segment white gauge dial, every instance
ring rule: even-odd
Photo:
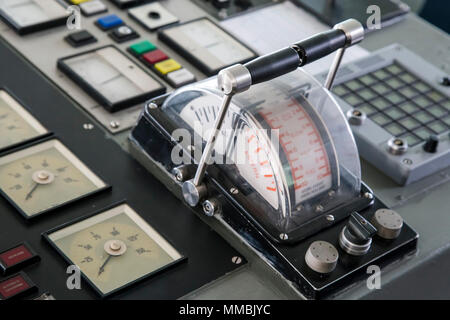
[[[182,258],[181,254],[176,250],[132,209],[128,205],[123,204],[49,234],[48,238],[72,263],[76,264],[93,285],[104,295],[111,293]]]
[[[7,147],[32,139],[40,136],[48,132],[44,127],[9,94],[5,90],[0,90],[0,150]]]
[[[332,173],[327,151],[318,128],[311,117],[297,100],[292,98],[281,103],[274,100],[266,100],[260,108],[259,115],[265,123],[263,127],[251,127],[249,122],[237,131],[239,136],[235,141],[235,148],[227,156],[234,160],[240,174],[273,208],[278,209],[280,199],[285,197],[282,190],[283,179],[280,171],[287,170],[286,181],[294,190],[294,203],[298,204],[330,189],[333,183]],[[192,100],[181,110],[180,115],[183,120],[192,126],[197,133],[207,140],[219,109],[220,99],[213,95],[207,95]],[[226,130],[236,125],[232,122],[237,118],[243,116],[237,114],[235,106],[229,110],[222,128]],[[222,146],[229,142],[230,132],[219,136],[216,145],[216,152],[230,150]],[[274,134],[278,137],[279,145],[278,150],[274,150],[264,128],[272,129]],[[265,111],[264,104],[276,104],[277,104],[276,112]],[[279,158],[282,154],[287,164],[282,170]],[[243,159],[240,154],[246,155]]]
[[[0,189],[27,218],[31,217],[86,195],[105,188],[106,184],[94,174],[61,143],[57,140],[50,140],[22,150],[0,157]]]

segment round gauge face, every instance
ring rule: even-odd
[[[284,178],[291,189],[291,201],[296,205],[314,197],[333,187],[333,175],[328,152],[323,139],[328,133],[319,130],[318,119],[314,120],[301,103],[293,98],[281,102],[273,99],[261,102],[256,115],[260,124],[250,126],[249,121],[243,121],[239,126],[237,118],[243,119],[244,115],[238,113],[230,109],[223,124],[223,130],[233,128],[237,136],[233,149],[219,147],[226,144],[218,138],[216,145],[216,150],[227,151],[231,149],[232,153],[226,155],[233,159],[241,176],[276,210],[280,205],[280,198],[284,198],[282,185]],[[206,141],[214,124],[220,104],[220,99],[212,94],[191,100],[180,112],[181,118],[193,127],[197,134],[202,135]],[[272,141],[268,138],[267,130],[272,130],[271,135],[278,138]],[[273,142],[279,143],[274,150]],[[228,132],[223,137],[231,137]],[[283,170],[285,174],[283,179],[281,174]],[[271,108],[275,104],[277,108]]]
[[[48,234],[48,238],[59,251],[73,264],[77,265],[88,280],[102,295],[107,295],[159,270],[173,263],[182,259],[182,255],[176,250],[150,226],[133,210],[128,205],[124,204]]]
[[[58,140],[53,139],[0,157],[0,189],[17,208],[28,218],[32,217],[107,187],[105,183],[94,174]]]
[[[12,97],[4,90],[0,90],[0,150],[17,144],[40,136],[46,134],[48,131],[35,119]]]
[[[243,122],[240,125],[232,124],[240,116],[229,109],[222,127],[224,131],[234,128],[233,132],[239,136],[236,140],[236,144],[231,149],[227,149],[227,137],[231,136],[230,132],[225,133],[219,137],[216,143],[216,150],[222,154],[226,153],[226,149],[232,151],[226,155],[233,160],[241,176],[275,209],[279,208],[278,183],[281,183],[276,181],[277,176],[274,172],[271,159],[269,157],[270,153],[265,139],[262,139],[258,132]],[[207,140],[212,129],[220,106],[220,101],[216,96],[202,96],[191,101],[184,107],[180,114],[181,118],[193,127],[197,134],[201,135],[205,141]]]

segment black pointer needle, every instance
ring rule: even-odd
[[[104,268],[109,261],[112,257],[112,255],[109,255],[108,257],[100,268],[99,271],[98,276],[99,276],[104,272]]]
[[[24,200],[27,200],[31,198],[32,198],[32,193],[35,191],[39,184],[37,183],[35,183],[35,184],[28,194],[26,195],[26,199]]]

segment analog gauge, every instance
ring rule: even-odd
[[[275,241],[294,242],[305,238],[317,230],[316,226],[325,227],[348,216],[348,207],[358,211],[370,204],[370,199],[362,200],[361,193],[360,165],[356,145],[347,120],[333,98],[323,86],[302,70],[298,69],[290,74],[253,86],[249,90],[234,96],[223,122],[221,132],[217,136],[214,149],[208,162],[215,165],[208,172],[208,176],[215,180],[205,180],[206,185],[220,183],[222,190],[228,190],[228,196],[242,208],[247,216]],[[193,160],[199,162],[202,148],[211,135],[223,98],[223,93],[217,87],[217,76],[178,89],[166,97],[160,109],[173,124],[166,126],[164,118],[157,111],[147,108],[144,115],[149,122],[159,121],[164,128],[182,128],[188,130],[173,130],[170,138],[180,142],[171,154],[173,165],[177,167],[181,164],[192,165]],[[193,140],[195,152],[176,152],[180,147],[187,151]],[[137,137],[138,141],[150,141],[141,137]],[[189,135],[195,137],[191,141]]]
[[[22,105],[7,92],[4,90],[0,90],[0,151],[36,138],[40,137],[49,133]]]
[[[79,85],[108,110],[112,112],[142,103],[151,98],[164,93],[166,89],[161,84],[115,47],[113,46],[107,46],[95,50],[60,59],[58,61],[58,68]]]
[[[222,69],[233,64],[239,63],[243,63],[256,57],[256,53],[247,47],[210,20],[206,18],[202,18],[191,21],[163,29],[159,32],[158,36],[160,40],[166,43],[197,66],[201,71],[210,76],[215,74]]]
[[[126,204],[122,204],[102,212],[47,232],[44,236],[70,263],[78,266],[85,277],[101,296],[107,296],[137,281],[149,276],[183,260],[183,256],[173,247],[154,229],[148,224],[130,207]]]
[[[259,107],[260,111],[256,115],[259,121],[253,121],[251,116],[234,107],[230,108],[223,124],[224,130],[232,128],[238,136],[232,149],[222,138],[231,136],[225,132],[219,136],[216,145],[216,151],[222,153],[228,152],[227,156],[233,160],[241,176],[275,209],[279,208],[280,197],[278,192],[282,192],[282,181],[280,171],[284,170],[292,191],[290,195],[295,204],[299,204],[332,188],[333,184],[332,164],[336,161],[333,157],[334,153],[327,150],[323,137],[329,140],[328,135],[319,119],[312,120],[312,116],[297,99],[293,98],[280,103],[272,99],[263,101]],[[192,99],[180,112],[180,117],[194,129],[206,141],[214,124],[221,100],[211,94]],[[266,134],[268,130],[272,130],[278,136],[279,150],[272,150],[270,138]],[[276,113],[264,110],[269,109],[263,105],[274,105],[276,102],[279,106]],[[236,158],[243,154],[245,158]],[[334,163],[333,170],[337,167]]]
[[[68,15],[64,7],[54,0],[0,0],[0,17],[11,26],[20,34],[25,34],[65,24],[67,19]]]
[[[0,190],[7,199],[28,219],[88,195],[109,188],[106,184],[92,172],[73,154],[60,142],[54,138],[47,141],[16,151],[0,157]]]

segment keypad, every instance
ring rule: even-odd
[[[362,111],[373,121],[395,137],[400,137],[406,140],[411,147],[426,141],[430,135],[439,135],[450,132],[450,98],[446,96],[412,74],[399,64],[394,63],[388,66],[362,76],[340,84],[334,87],[332,92],[354,107]]]

